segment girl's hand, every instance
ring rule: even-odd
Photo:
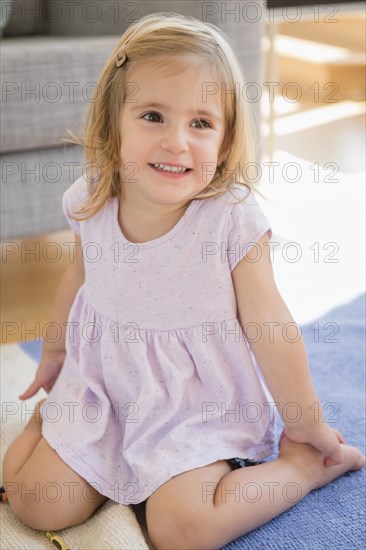
[[[324,465],[328,467],[342,463],[342,454],[340,444],[345,444],[346,443],[342,435],[338,430],[330,428],[326,423],[314,425],[306,431],[302,432],[297,432],[290,427],[286,426],[283,432],[286,437],[292,441],[299,443],[308,443],[314,447],[325,455]]]
[[[28,399],[38,392],[39,389],[43,387],[46,392],[49,393],[55,382],[63,365],[66,354],[66,351],[49,351],[44,353],[36,373],[35,379],[24,393],[19,396],[20,400]]]

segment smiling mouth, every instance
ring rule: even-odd
[[[149,163],[150,166],[162,172],[174,174],[186,174],[192,171],[192,169],[181,166],[175,166],[157,163]]]

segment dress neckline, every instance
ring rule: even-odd
[[[192,214],[197,208],[199,206],[200,200],[196,199],[193,199],[186,210],[175,225],[168,232],[161,236],[157,238],[148,241],[140,242],[133,242],[128,240],[125,236],[120,225],[119,220],[119,197],[114,197],[114,208],[113,217],[117,232],[122,241],[128,244],[135,245],[141,248],[147,248],[159,245],[169,240],[175,236],[185,224]]]

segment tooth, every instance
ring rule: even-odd
[[[186,171],[186,169],[181,167],[170,167],[165,165],[159,164],[154,164],[154,166],[162,170],[169,171],[175,173],[182,173]]]

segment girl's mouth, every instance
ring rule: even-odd
[[[179,179],[183,178],[189,174],[192,170],[192,169],[185,168],[185,169],[170,167],[172,168],[169,168],[165,165],[151,164],[150,162],[149,165],[155,172],[164,177],[172,178],[175,179]]]

